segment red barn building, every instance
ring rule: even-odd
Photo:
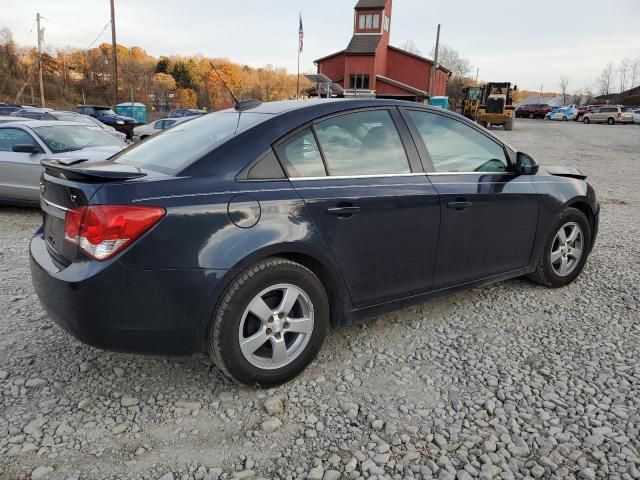
[[[392,5],[392,0],[358,0],[355,7],[353,36],[346,49],[316,60],[317,72],[325,75],[344,89],[344,97],[349,96],[362,95],[366,92],[379,98],[393,98],[418,101],[424,101],[430,93],[434,96],[446,95],[446,87],[450,72],[441,66],[437,68],[433,88],[430,84],[434,61],[389,45]]]

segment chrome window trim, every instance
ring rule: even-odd
[[[514,174],[513,172],[505,171],[500,172],[488,171],[479,171],[475,172],[431,172],[427,173],[428,176],[432,176],[455,175],[498,175],[496,174],[505,175],[509,175],[513,176]]]
[[[414,172],[410,173],[384,174],[357,175],[335,176],[307,177],[289,177],[289,181],[306,181],[329,180],[359,179],[376,178],[410,177],[419,176],[424,176],[428,175],[424,172]]]

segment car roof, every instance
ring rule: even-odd
[[[81,107],[89,107],[103,109],[112,109],[112,107],[104,105],[91,105],[88,104],[84,105],[78,105],[79,109]]]
[[[54,126],[77,126],[81,125],[85,126],[89,126],[89,125],[77,122],[64,121],[48,120],[33,120],[27,119],[21,120],[20,117],[12,117],[18,119],[14,122],[31,128]],[[2,126],[0,124],[0,129]]]
[[[355,99],[334,98],[330,99],[292,100],[275,101],[263,103],[256,107],[242,111],[245,113],[254,113],[276,115],[294,111],[309,110],[333,110],[338,111],[351,109],[360,107],[404,105],[408,106],[422,105],[415,102],[411,102],[399,100],[381,99]],[[236,109],[230,108],[222,112],[234,112]]]

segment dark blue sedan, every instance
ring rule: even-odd
[[[46,160],[40,190],[44,224],[31,241],[31,271],[36,292],[52,319],[85,343],[106,349],[157,354],[190,354],[206,350],[223,372],[241,383],[267,385],[282,383],[300,373],[318,353],[330,325],[347,325],[443,294],[524,275],[548,287],[561,287],[574,281],[584,266],[597,234],[599,208],[594,191],[579,171],[567,167],[541,168],[531,156],[514,150],[487,131],[457,114],[412,103],[387,100],[325,100],[240,104],[234,109],[206,115],[168,130],[101,163],[72,160]]]

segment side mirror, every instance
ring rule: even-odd
[[[531,156],[523,152],[518,152],[516,160],[516,172],[520,175],[536,175],[539,169],[539,165],[537,161]]]
[[[17,144],[12,147],[12,151],[18,153],[27,153],[32,154],[37,153],[41,150],[35,145],[31,144]]]

